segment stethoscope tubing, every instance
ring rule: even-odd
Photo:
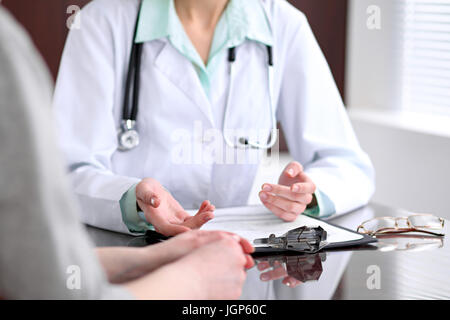
[[[132,129],[138,141],[138,134],[135,128],[135,123],[137,118],[138,110],[140,87],[140,72],[143,47],[143,43],[138,43],[135,41],[137,33],[139,20],[139,12],[135,25],[132,45],[127,76],[126,80],[122,115],[121,128],[119,134],[119,150],[126,151],[131,149],[137,146],[138,142],[129,146],[121,145],[121,137],[125,135]],[[228,146],[234,148],[270,149],[274,146],[278,138],[274,105],[274,93],[273,86],[274,70],[273,50],[272,46],[267,45],[267,71],[269,98],[269,108],[271,115],[271,126],[270,139],[268,143],[261,143],[252,141],[247,138],[242,137],[238,139],[238,143],[234,143],[225,133],[226,125],[228,122],[228,115],[230,100],[233,92],[234,66],[236,59],[236,47],[232,47],[228,49],[229,74],[229,86],[227,99],[224,113],[222,133],[225,141]],[[131,111],[130,108],[130,95],[132,92]]]

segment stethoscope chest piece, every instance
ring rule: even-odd
[[[131,120],[123,120],[122,123],[121,127],[118,134],[118,144],[119,142],[118,150],[121,151],[127,151],[131,150],[135,148],[139,145],[139,135],[136,129],[135,128],[135,121]]]

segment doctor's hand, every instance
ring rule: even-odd
[[[213,218],[215,207],[208,201],[204,201],[196,215],[192,216],[187,213],[182,207],[160,183],[154,179],[150,178],[144,178],[136,187],[136,197],[137,203],[143,212],[148,222],[152,224],[157,232],[167,236],[172,236],[193,229],[199,229],[205,223]]]
[[[313,195],[316,189],[315,185],[309,177],[303,172],[303,168],[301,164],[295,161],[288,164],[281,175],[278,184],[272,184],[266,183],[262,186],[262,190],[259,194],[262,203],[277,216],[285,221],[291,222],[295,220],[298,215],[304,212],[308,204],[312,202],[314,198]]]

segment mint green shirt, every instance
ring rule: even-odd
[[[135,41],[139,43],[151,41],[156,39],[167,38],[170,42],[184,57],[192,62],[198,74],[201,84],[209,97],[210,80],[216,71],[220,63],[222,55],[227,53],[225,49],[238,46],[248,39],[262,43],[266,45],[273,45],[273,40],[272,33],[263,8],[259,0],[230,0],[225,10],[216,26],[206,66],[187,35],[177,14],[173,0],[143,0],[139,21],[137,33]]]
[[[207,63],[205,64],[187,35],[177,14],[173,0],[143,0],[140,14],[135,42],[140,43],[163,38],[167,38],[173,47],[194,65],[203,88],[209,97],[211,81],[222,60],[222,55],[226,54],[228,48],[237,47],[248,39],[273,46],[273,37],[270,24],[260,0],[230,0],[225,10],[216,26]],[[133,186],[121,197],[120,204],[123,220],[131,232],[140,233],[153,228],[145,219],[142,213],[137,212],[135,186]],[[333,203],[323,192],[316,191],[317,207],[306,210],[305,214],[322,217],[333,214],[335,211]]]

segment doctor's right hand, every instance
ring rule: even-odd
[[[213,218],[215,207],[209,201],[205,200],[202,204],[197,214],[193,216],[189,215],[164,187],[156,180],[151,178],[146,178],[136,185],[136,196],[137,204],[143,212],[148,222],[152,224],[157,232],[167,236],[172,236],[193,229],[198,229],[204,224]]]

